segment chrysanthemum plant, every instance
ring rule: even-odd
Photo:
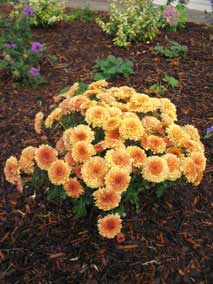
[[[72,203],[73,212],[78,217],[86,216],[88,208],[96,208],[98,219],[97,225],[100,235],[107,238],[114,238],[122,229],[122,217],[125,217],[125,210],[127,203],[133,204],[138,211],[141,204],[140,193],[150,188],[156,190],[158,196],[162,195],[166,188],[172,189],[179,181],[189,182],[196,186],[200,184],[206,164],[206,159],[204,155],[204,148],[197,130],[194,126],[190,125],[181,126],[176,123],[177,119],[175,105],[167,98],[160,99],[141,93],[130,87],[109,87],[106,81],[102,80],[90,84],[87,90],[78,92],[79,85],[76,83],[64,93],[54,97],[56,107],[44,120],[44,114],[40,112],[36,114],[34,126],[36,132],[44,136],[47,130],[52,133],[56,132],[55,138],[37,147],[29,146],[22,151],[19,159],[13,156],[7,160],[4,170],[7,181],[17,186],[19,191],[24,190],[26,182],[39,190],[44,187],[48,194],[48,198],[69,198]]]

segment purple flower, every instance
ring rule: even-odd
[[[33,17],[34,15],[34,11],[32,7],[28,5],[27,4],[24,8],[23,12],[25,16],[29,17]]]
[[[178,22],[179,13],[178,12],[175,8],[171,6],[167,6],[163,13],[163,18],[166,20],[169,25],[176,25]]]
[[[206,129],[206,135],[211,134],[209,133],[213,132],[213,124],[212,126]]]
[[[16,44],[14,43],[8,43],[4,45],[8,48],[15,48],[16,46]]]
[[[33,41],[31,50],[34,52],[41,52],[43,49],[43,45],[39,42],[34,42]]]
[[[29,74],[34,77],[41,75],[40,74],[40,70],[39,69],[35,67],[31,67],[29,70]]]

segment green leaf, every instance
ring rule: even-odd
[[[49,60],[51,65],[55,65],[56,64],[58,60],[57,56],[53,55],[47,55],[47,56]]]
[[[63,200],[67,198],[67,196],[65,192],[62,187],[63,186],[51,186],[48,192],[47,197],[48,200],[54,199],[58,200],[62,199]]]
[[[72,200],[73,204],[73,208],[72,208],[74,215],[75,213],[75,218],[78,219],[82,217],[86,216],[87,213],[86,204],[84,197],[81,197],[81,198],[74,200]]]
[[[166,75],[162,80],[164,82],[168,84],[169,86],[174,87],[178,87],[179,81],[173,77],[171,76]]]

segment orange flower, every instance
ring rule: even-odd
[[[128,153],[129,151],[130,156],[133,160],[133,166],[136,167],[141,167],[144,163],[146,158],[146,154],[144,150],[137,146],[129,146],[128,148],[127,146]]]
[[[55,160],[50,166],[48,170],[48,176],[51,182],[56,185],[60,185],[65,184],[68,179],[71,172],[71,169],[67,163],[62,160]]]
[[[188,157],[184,159],[183,158],[182,165],[182,170],[184,174],[189,182],[194,184],[197,178],[197,168],[195,163],[192,158]]]
[[[118,107],[112,106],[113,107],[108,107],[107,109],[109,113],[109,116],[112,117],[116,117],[120,118],[122,114],[122,112]]]
[[[163,157],[166,161],[169,169],[168,180],[170,180],[174,181],[181,177],[181,172],[180,163],[180,159],[175,155],[169,153],[163,156]]]
[[[153,156],[146,158],[144,166],[142,170],[142,174],[144,179],[149,181],[152,182],[159,183],[167,179],[169,171],[167,163],[162,157],[154,156]]]
[[[193,184],[194,186],[198,186],[200,184],[203,177],[203,171],[198,168],[197,171],[197,175],[196,179]]]
[[[150,149],[149,148],[148,141],[148,136],[145,132],[141,138],[140,143],[141,141],[141,146],[146,150]]]
[[[111,189],[100,188],[93,193],[94,200],[95,198],[96,206],[100,209],[106,211],[110,210],[117,207],[119,204],[121,199],[121,195],[117,192]]]
[[[115,98],[106,92],[102,92],[96,95],[96,97],[101,101],[105,103],[110,105],[111,104],[115,102],[116,101]]]
[[[108,138],[112,139],[121,140],[121,136],[119,132],[119,129],[113,129],[115,130],[105,131],[105,137]]]
[[[71,154],[71,153],[68,152],[65,156],[64,159],[66,163],[67,161],[67,164],[71,167],[73,167],[75,164],[75,162]]]
[[[125,237],[124,233],[119,233],[116,237],[118,243],[121,243],[125,241]]]
[[[74,144],[72,150],[72,155],[73,159],[77,162],[82,162],[88,160],[91,156],[95,154],[95,150],[92,144],[88,144],[88,143],[84,141],[81,141]]]
[[[170,147],[167,149],[167,153],[173,154],[177,156],[177,157],[181,159],[185,156],[184,155],[180,148],[176,147]]]
[[[105,216],[105,217],[98,220],[98,226],[99,234],[104,237],[111,239],[113,238],[121,232],[122,225],[122,221],[119,214],[112,214]]]
[[[67,195],[73,198],[79,198],[83,193],[83,189],[81,185],[78,181],[77,178],[72,178],[68,179],[66,183],[64,185],[64,190],[66,191]]]
[[[80,111],[82,105],[89,102],[90,100],[86,97],[82,95],[79,95],[74,97],[65,99],[64,101],[59,104],[59,107],[62,111],[64,115],[74,112]]]
[[[35,117],[34,124],[34,129],[37,134],[41,134],[41,130],[42,122],[44,115],[42,112],[38,112]]]
[[[88,108],[85,115],[85,119],[88,124],[90,124],[94,127],[102,127],[104,122],[109,118],[109,114],[106,108],[105,108],[101,106],[95,106]]]
[[[118,148],[110,150],[107,151],[105,156],[106,166],[110,168],[114,166],[118,166],[119,167],[128,169],[130,172],[132,168],[132,160],[129,153],[126,149],[125,147],[121,147],[123,148]]]
[[[92,157],[84,163],[81,170],[83,179],[87,186],[93,188],[97,188],[103,186],[104,182],[104,178],[106,173],[106,168],[105,161],[103,158],[99,157]]]
[[[51,128],[53,123],[56,121],[60,121],[60,119],[61,119],[63,115],[62,110],[61,108],[57,108],[53,110],[48,116],[45,121],[45,127],[47,128]]]
[[[89,83],[88,89],[91,90],[101,90],[108,86],[108,82],[105,80],[100,80],[93,82],[90,84]]]
[[[188,135],[189,133],[189,135],[191,139],[196,141],[200,141],[200,136],[198,130],[192,125],[186,125],[182,127],[184,128],[183,129]]]
[[[98,143],[104,148],[102,149],[113,148],[120,148],[125,146],[120,140],[111,138],[106,138],[100,142]]]
[[[95,148],[96,153],[99,153],[103,151],[104,149],[101,143],[100,142],[94,145],[94,150]]]
[[[63,137],[60,137],[56,143],[56,147],[55,145],[57,151],[61,154],[64,154],[66,150],[64,144],[64,142]]]
[[[192,152],[190,157],[191,157],[194,162],[199,169],[199,170],[204,171],[204,170],[206,166],[206,159],[204,155],[202,153],[198,152]]]
[[[13,156],[11,156],[11,157],[7,159],[4,169],[4,173],[7,181],[10,183],[15,184],[19,181],[20,177],[20,171],[17,159]]]
[[[148,146],[151,151],[156,154],[158,153],[162,153],[165,152],[166,148],[166,142],[165,144],[164,139],[158,136],[154,135],[150,135],[149,137],[148,135]]]
[[[35,152],[36,148],[31,146],[29,146],[22,150],[22,151],[19,162],[19,166],[22,171],[27,174],[32,174],[34,170],[34,160]]]
[[[119,117],[112,117],[110,118],[103,123],[103,129],[107,131],[109,131],[113,130],[118,129],[119,126],[121,121]]]
[[[49,168],[50,164],[56,160],[58,152],[57,154],[57,151],[55,149],[48,145],[43,145],[45,144],[41,145],[40,145],[38,149],[36,149],[35,154],[35,159],[40,169],[47,170]]]
[[[145,94],[135,93],[137,94],[133,94],[131,98],[129,103],[127,104],[129,111],[137,112],[141,112],[145,113],[155,111],[159,108],[160,104],[160,100],[156,98],[152,98],[148,96]]]
[[[162,98],[160,99],[161,107],[160,105],[161,112],[165,113],[172,112],[176,114],[176,108],[174,104],[167,98]]]
[[[141,122],[138,117],[128,116],[130,117],[125,117],[125,118],[121,120],[121,123],[119,129],[120,134],[123,139],[128,139],[136,141],[140,140],[144,133],[144,129]]]
[[[203,144],[199,141],[195,141],[191,139],[184,139],[182,145],[184,147],[185,147],[187,152],[199,152],[204,153],[204,148]]]
[[[149,131],[150,132],[156,131],[162,128],[162,124],[161,121],[156,118],[152,116],[148,116],[148,115],[144,117],[143,116],[142,123],[145,129]]]
[[[123,168],[116,167],[112,167],[108,172],[106,175],[105,180],[106,187],[107,189],[111,189],[120,193],[124,191],[128,188],[130,180],[130,178],[129,171]]]
[[[133,89],[135,88],[131,88],[127,86],[123,86],[123,87],[118,88],[118,90],[113,93],[114,97],[118,100],[121,100],[128,101],[131,96],[137,92]]]
[[[70,128],[64,131],[63,137],[65,148],[69,151],[71,151],[73,145],[78,142],[83,141],[89,143],[91,143],[94,139],[94,133],[91,129],[91,128],[85,125],[81,125],[81,124],[73,128]]]
[[[188,134],[181,128],[182,127],[176,124],[172,124],[167,128],[167,132],[169,140],[174,143],[174,144],[178,146],[182,146],[184,140],[188,140],[190,138]]]
[[[78,177],[76,178],[82,179],[82,175],[81,171],[82,165],[78,165],[80,166],[76,166],[72,168],[73,173]]]

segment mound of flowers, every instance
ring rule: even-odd
[[[152,97],[142,93],[138,93],[135,89],[126,86],[118,87],[109,87],[106,81],[102,80],[90,84],[87,90],[79,94],[79,86],[77,82],[66,92],[54,97],[56,106],[44,120],[44,114],[40,112],[36,114],[34,125],[35,131],[45,137],[47,142],[37,147],[27,146],[22,152],[19,158],[12,156],[6,161],[4,171],[7,181],[17,186],[19,191],[24,190],[26,184],[39,189],[45,187],[49,198],[69,198],[72,203],[74,214],[78,217],[86,215],[88,208],[95,208],[99,216],[97,224],[100,235],[107,238],[113,238],[121,232],[122,226],[122,218],[125,214],[125,204],[132,203],[138,211],[140,204],[140,192],[153,187],[159,196],[163,193],[166,188],[171,188],[180,182],[188,182],[196,186],[200,184],[206,164],[206,159],[204,155],[204,147],[200,140],[198,130],[192,125],[181,126],[177,124],[176,106],[168,99]],[[49,140],[45,136],[48,132],[54,138]]]

